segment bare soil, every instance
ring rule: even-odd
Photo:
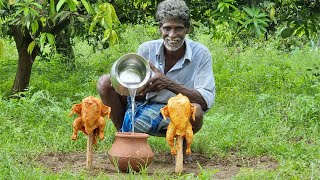
[[[184,164],[184,174],[194,173],[196,175],[201,172],[201,168],[205,170],[219,170],[214,174],[214,178],[217,179],[223,180],[232,179],[239,171],[241,167],[268,170],[272,170],[277,168],[278,164],[276,161],[269,157],[238,157],[232,154],[225,158],[213,158],[209,159],[204,155],[197,153],[192,153],[191,155],[193,162],[189,164]],[[51,153],[42,155],[37,158],[37,161],[43,166],[47,167],[48,170],[53,172],[58,173],[62,171],[68,170],[74,173],[78,173],[82,171],[86,170],[86,152],[74,152],[72,153]],[[174,176],[175,167],[173,158],[170,153],[155,153],[154,161],[147,169],[147,173],[151,175],[157,172],[166,172],[172,174]],[[95,153],[93,159],[93,168],[90,172],[93,176],[98,174],[104,172],[112,177],[116,177],[118,173],[116,169],[111,163],[108,158],[107,152],[105,153]]]

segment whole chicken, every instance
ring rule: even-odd
[[[69,117],[76,113],[79,117],[76,118],[73,123],[73,129],[72,140],[76,140],[77,138],[78,130],[79,130],[83,131],[86,135],[91,133],[92,132],[93,132],[94,138],[93,143],[97,145],[97,138],[99,134],[100,139],[103,140],[104,138],[104,130],[106,123],[105,119],[104,118],[106,115],[109,120],[110,116],[111,108],[107,106],[106,106],[102,103],[101,99],[91,96],[90,96],[83,99],[82,103],[73,105],[71,112],[69,115]]]
[[[168,143],[171,148],[171,153],[172,155],[176,155],[176,149],[183,148],[181,147],[174,147],[174,140],[175,136],[178,136],[185,137],[186,141],[186,154],[191,154],[191,149],[190,149],[192,141],[193,141],[193,133],[192,126],[190,122],[190,120],[191,116],[194,121],[195,119],[196,107],[190,103],[189,99],[185,96],[179,93],[179,94],[169,99],[167,105],[160,110],[163,117],[165,120],[168,116],[170,118],[170,122],[167,129],[166,135],[166,139]]]

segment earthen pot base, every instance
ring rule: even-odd
[[[122,172],[128,172],[131,170],[138,172],[143,169],[148,167],[153,161],[154,154],[147,141],[148,136],[150,135],[143,133],[121,132],[118,132],[114,135],[116,136],[115,141],[112,146],[108,153],[108,157],[112,164],[116,167]]]

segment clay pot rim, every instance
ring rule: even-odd
[[[129,132],[116,132],[115,135],[116,137],[120,137],[133,138],[148,138],[149,136],[149,135],[145,133]]]

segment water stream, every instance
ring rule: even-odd
[[[135,109],[135,100],[136,90],[138,89],[134,88],[128,88],[128,90],[130,94],[131,99],[132,111],[132,132],[134,132],[134,123]]]
[[[128,69],[120,74],[120,78],[122,82],[126,84],[126,88],[127,87],[131,98],[132,116],[132,132],[134,132],[134,125],[135,107],[135,99],[137,88],[136,88],[139,83],[141,82],[141,78],[135,71]]]

